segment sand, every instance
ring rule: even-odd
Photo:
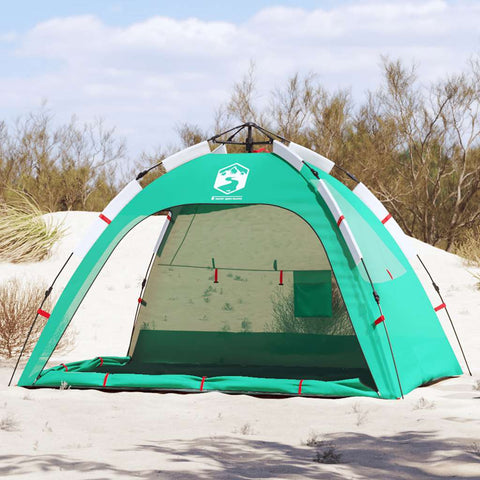
[[[363,398],[333,399],[292,398],[272,399],[213,392],[187,395],[134,392],[111,393],[73,390],[32,390],[6,386],[14,363],[5,361],[0,363],[0,476],[12,475],[16,478],[67,478],[249,479],[403,479],[480,478],[480,387],[473,389],[480,380],[480,292],[468,266],[458,257],[416,241],[423,260],[429,265],[449,307],[473,372],[473,377],[465,375],[414,390],[402,400],[391,401]],[[72,323],[74,346],[69,353],[54,356],[52,363],[89,358],[98,355],[124,355],[131,331],[131,324],[121,320],[132,317],[141,282],[151,249],[138,249],[139,241],[153,245],[163,220],[157,217],[146,220],[116,250]],[[50,281],[96,214],[83,212],[52,213],[53,220],[64,220],[67,233],[47,260],[34,264],[0,264],[0,282],[12,277]],[[441,320],[454,348],[458,351],[451,328],[443,312]],[[59,280],[57,293],[75,267],[74,261]],[[429,284],[425,283],[435,305],[439,302]],[[314,460],[337,460],[337,464],[321,463]],[[419,269],[422,281],[426,275]]]

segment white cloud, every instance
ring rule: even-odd
[[[379,83],[379,55],[384,54],[420,64],[423,77],[426,81],[462,68],[469,55],[478,50],[480,3],[440,1],[406,2],[368,0],[337,5],[328,10],[278,7],[264,9],[242,24],[189,18],[181,20],[158,16],[123,27],[111,27],[93,15],[50,19],[37,25],[26,33],[0,37],[26,67],[34,60],[45,62],[45,68],[30,73],[23,68],[16,74],[0,75],[0,108],[10,112],[19,112],[34,108],[46,97],[53,111],[69,116],[76,112],[84,121],[100,115],[126,135],[135,152],[174,139],[173,126],[184,121],[197,122],[206,127],[211,124],[214,108],[225,99],[233,82],[246,72],[250,59],[256,61],[260,86],[268,91],[296,72],[315,72],[328,88],[352,85],[356,96]]]

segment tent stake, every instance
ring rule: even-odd
[[[398,370],[393,350],[385,319],[382,322],[384,326],[385,331],[391,354],[398,383],[402,399],[404,399],[403,389],[402,388]],[[384,317],[381,307],[380,302],[380,298],[378,294],[375,289],[374,285],[364,260],[362,256],[361,260],[370,283],[372,288],[373,294],[379,310],[381,317]]]
[[[44,304],[51,292],[55,283],[67,264],[70,260],[73,254],[73,251],[67,259],[57,274],[49,288],[46,290],[44,298],[41,303],[38,309],[25,340],[13,370],[12,374],[8,383],[10,387],[14,377],[20,361],[37,320],[39,315],[38,311],[41,310]]]
[[[428,275],[431,281],[433,286],[439,297],[441,301],[445,306],[445,310],[458,344],[460,349],[468,371],[470,376],[473,376],[471,371],[465,354],[458,335],[456,330],[452,319],[445,302],[441,294],[439,286],[435,282],[431,274],[422,260],[417,253],[417,257],[423,267]]]

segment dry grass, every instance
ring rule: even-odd
[[[9,193],[9,203],[0,203],[0,261],[15,262],[39,261],[47,257],[52,247],[64,233],[61,225],[46,221],[41,210],[33,198],[23,193],[14,191]]]
[[[464,258],[469,266],[480,267],[480,228],[475,228],[477,229],[472,229],[465,233],[461,241],[454,250],[454,253]]]
[[[17,355],[21,350],[37,311],[44,297],[47,286],[41,283],[22,282],[18,279],[11,279],[0,285],[0,356],[10,358]],[[30,352],[35,344],[46,322],[45,318],[39,316],[36,322],[33,330],[25,349],[26,353]],[[73,333],[69,333],[63,337],[59,346],[60,350],[66,350],[73,342]],[[52,303],[48,298],[42,308],[47,311],[51,311]]]

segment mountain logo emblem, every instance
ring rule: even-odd
[[[238,191],[244,188],[246,184],[249,171],[249,169],[238,163],[234,163],[232,165],[222,168],[218,171],[216,179],[213,187],[224,194],[228,195]]]

